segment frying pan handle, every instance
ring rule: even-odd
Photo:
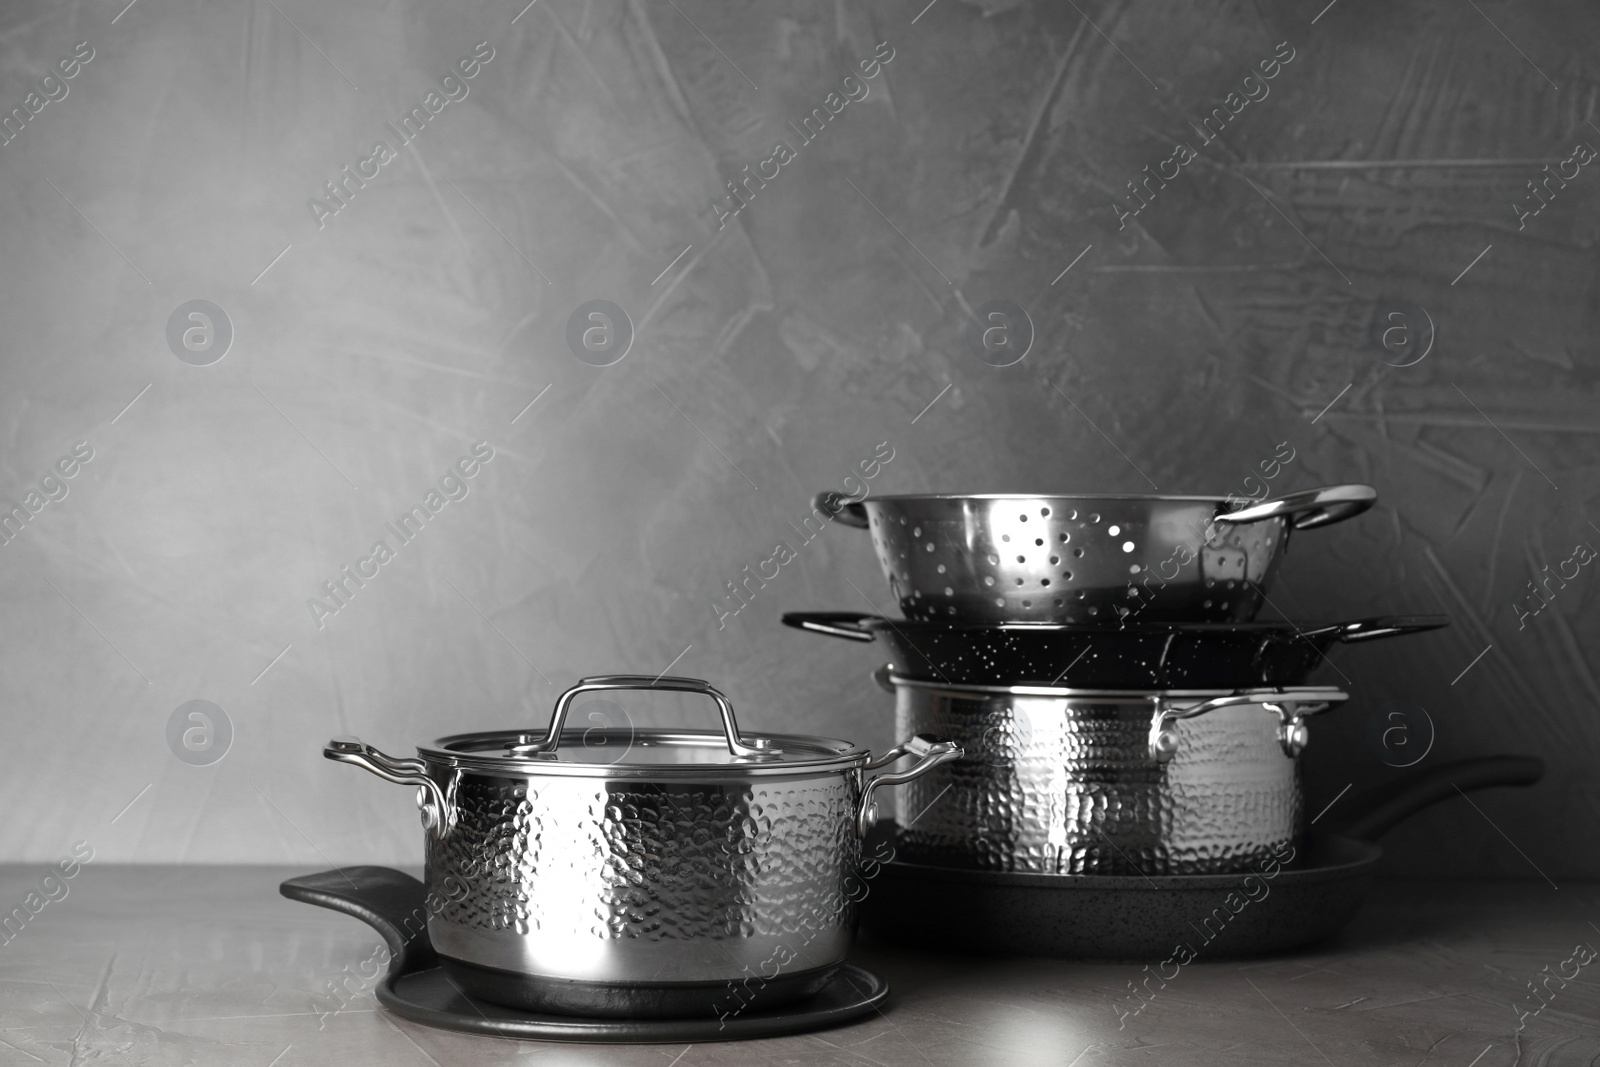
[[[1288,517],[1294,529],[1303,530],[1333,524],[1355,516],[1371,508],[1376,499],[1376,492],[1372,487],[1361,484],[1346,484],[1303,491],[1216,516],[1215,522],[1237,524],[1249,523],[1280,516]]]
[[[1286,687],[1245,690],[1210,699],[1187,707],[1175,706],[1162,697],[1152,698],[1155,705],[1149,737],[1149,757],[1156,762],[1166,764],[1176,753],[1179,741],[1174,723],[1179,720],[1197,717],[1225,707],[1256,704],[1280,717],[1279,742],[1286,755],[1292,759],[1299,757],[1310,737],[1303,721],[1305,716],[1327,710],[1331,705],[1348,699],[1348,694],[1332,687]]]
[[[447,792],[428,772],[428,765],[419,758],[396,758],[383,753],[354,736],[341,736],[331,739],[324,748],[324,758],[357,766],[389,782],[418,786],[417,801],[424,827],[436,838],[443,838],[455,824],[456,814]]]
[[[1418,616],[1388,616],[1348,622],[1332,628],[1337,632],[1338,640],[1348,644],[1399,635],[1424,632],[1444,628],[1450,624],[1448,617],[1440,615]]]
[[[731,705],[726,696],[705,680],[676,676],[606,675],[584,678],[560,695],[553,712],[550,726],[544,738],[505,746],[510,755],[525,756],[553,752],[559,745],[564,724],[573,700],[582,693],[623,690],[678,691],[701,694],[711,698],[719,710],[725,739],[729,752],[736,757],[768,758],[781,755],[781,750],[763,738],[748,743],[743,740]]]
[[[869,527],[869,520],[866,510],[860,501],[850,500],[836,491],[824,491],[815,495],[812,502],[814,510],[820,511],[845,525],[863,529]]]
[[[782,616],[783,624],[792,628],[828,635],[858,642],[871,642],[875,640],[874,634],[864,626],[868,623],[880,621],[880,617],[847,612],[789,612]]]
[[[868,769],[883,766],[905,755],[916,755],[919,761],[903,772],[881,774],[867,781],[857,808],[856,828],[859,836],[864,839],[875,824],[877,819],[875,792],[881,786],[903,784],[921,776],[942,763],[961,758],[965,752],[956,742],[931,734],[923,733],[892,749],[882,757],[867,764]]]
[[[1409,774],[1397,781],[1372,788],[1351,799],[1344,807],[1336,833],[1366,841],[1375,841],[1397,825],[1429,806],[1469,791],[1494,787],[1533,785],[1541,780],[1545,770],[1544,760],[1531,756],[1494,756],[1461,760]]]
[[[412,876],[390,868],[361,865],[290,878],[280,884],[280,894],[287,898],[349,914],[368,924],[384,938],[389,954],[388,978],[392,980],[405,973],[435,966],[438,961],[427,931],[427,918],[440,912],[446,904],[468,896],[467,887],[450,874],[444,876],[445,894],[439,895]]]

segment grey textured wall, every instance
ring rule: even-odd
[[[1592,6],[1360,0],[1235,3],[924,1],[729,5],[683,0],[342,4],[9,3],[0,17],[0,107],[23,109],[0,153],[5,349],[0,375],[1,498],[18,504],[81,441],[94,457],[39,489],[38,512],[0,551],[0,687],[9,742],[0,859],[50,860],[85,838],[103,860],[417,862],[421,839],[409,793],[320,758],[322,741],[352,731],[394,752],[454,729],[543,723],[556,693],[585,673],[673,670],[714,679],[754,726],[890,742],[889,701],[867,681],[871,652],[782,629],[782,610],[889,605],[865,536],[837,527],[801,547],[790,526],[884,441],[894,450],[873,491],[1231,492],[1285,440],[1297,451],[1274,487],[1370,480],[1381,506],[1350,524],[1297,538],[1272,600],[1297,620],[1446,610],[1454,629],[1345,656],[1357,701],[1316,724],[1308,761],[1313,803],[1396,774],[1367,742],[1368,718],[1398,700],[1425,707],[1437,730],[1429,761],[1504,751],[1543,754],[1552,771],[1539,790],[1448,802],[1391,836],[1390,866],[1419,873],[1600,874],[1594,639],[1599,578],[1587,564],[1521,625],[1515,605],[1536,572],[1597,541],[1595,251],[1600,173],[1575,159],[1538,215],[1527,183],[1599,138]],[[994,368],[966,347],[968,312],[993,299],[1023,306],[1038,334],[1025,360]],[[620,363],[592,367],[568,350],[568,316],[594,298],[625,308],[637,335]],[[233,732],[225,759],[197,767],[169,749],[168,720],[191,699],[223,708]],[[385,529],[481,441],[494,452],[417,537],[403,546]],[[317,618],[306,602],[383,538],[394,554],[336,613]],[[798,551],[749,607],[717,625],[724,588],[783,541]],[[218,336],[169,344],[169,318],[197,298],[221,307],[234,336],[220,361]],[[767,160],[768,182],[736,216],[723,184]],[[1146,167],[1180,171],[1134,216],[1127,186]],[[840,111],[809,144],[789,128],[834,93]],[[392,129],[415,105],[436,111],[407,146]],[[893,56],[861,84],[843,80],[876,50]],[[1194,127],[1216,106],[1228,124],[1209,144]],[[473,78],[441,83],[483,41]],[[1267,83],[1245,75],[1292,51]]]

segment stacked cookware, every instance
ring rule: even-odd
[[[929,733],[953,739],[966,753],[908,785],[900,797],[897,855],[903,861],[954,869],[1048,875],[1200,875],[1250,871],[1297,842],[1304,822],[1299,761],[1310,737],[1305,720],[1346,700],[1342,689],[1307,682],[1333,645],[1443,627],[1442,617],[1397,617],[1306,628],[1287,622],[1255,622],[1292,534],[1339,522],[1371,507],[1376,493],[1368,486],[1343,484],[1255,503],[1201,496],[903,495],[853,501],[822,493],[815,504],[840,522],[868,532],[903,619],[834,612],[790,613],[786,624],[855,641],[882,641],[891,660],[875,676],[895,697],[897,734]]]

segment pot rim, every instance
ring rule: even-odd
[[[730,757],[723,732],[654,728],[633,730],[609,727],[598,729],[561,731],[562,745],[582,749],[586,738],[601,737],[643,747],[663,745],[704,748],[717,755],[716,762],[611,763],[562,761],[559,748],[551,754],[519,755],[506,751],[504,744],[524,744],[541,734],[537,731],[504,729],[472,731],[436,738],[431,744],[417,746],[418,755],[430,764],[500,777],[543,778],[589,778],[715,782],[774,777],[811,777],[863,768],[871,758],[870,749],[847,741],[815,735],[763,734],[754,739],[772,743],[784,753],[778,760],[766,756]],[[796,752],[816,749],[815,756],[794,758]],[[468,744],[483,746],[473,752],[454,747]]]

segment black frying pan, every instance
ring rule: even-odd
[[[882,977],[849,962],[812,998],[795,1005],[706,1016],[668,1019],[595,1017],[521,1011],[471,997],[441,968],[426,927],[426,917],[435,909],[424,884],[411,875],[381,866],[356,866],[301,876],[281,882],[280,892],[284,897],[351,915],[368,924],[385,939],[390,954],[387,975],[372,977],[378,1002],[397,1015],[422,1024],[451,1030],[524,1040],[680,1044],[778,1036],[823,1029],[878,1011],[890,990]],[[342,1004],[350,977],[367,978],[347,965],[344,986],[334,991]]]
[[[939,930],[938,944],[959,951],[988,955],[1167,961],[1185,944],[1201,960],[1286,951],[1322,940],[1342,928],[1359,911],[1382,853],[1377,838],[1418,811],[1467,790],[1536,783],[1545,769],[1539,758],[1502,756],[1466,760],[1408,774],[1398,781],[1348,799],[1334,809],[1345,816],[1340,831],[1310,838],[1296,858],[1270,878],[1259,876],[1247,886],[1247,875],[1047,875],[961,870],[891,861],[878,868],[863,906],[867,929],[894,940],[926,946],[929,930]]]
[[[888,645],[896,673],[909,679],[962,685],[1033,684],[1088,689],[1219,689],[1302,685],[1333,646],[1437,629],[1449,625],[1444,616],[1403,616],[1373,618],[1301,630],[1288,622],[1159,624],[1112,627],[1036,624],[978,626],[892,619],[846,612],[791,612],[782,617],[787,626],[860,642],[883,641]]]

